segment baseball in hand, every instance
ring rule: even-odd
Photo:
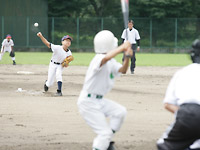
[[[42,35],[41,31],[40,33],[39,31],[37,34],[38,37],[41,37]]]
[[[38,23],[34,23],[34,26],[37,27],[40,25]]]

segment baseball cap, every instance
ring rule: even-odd
[[[62,41],[64,41],[66,39],[70,39],[72,41],[73,40],[72,37],[68,36],[70,35],[65,35],[64,37],[63,35]]]
[[[8,38],[12,38],[10,34],[9,34],[5,37]]]

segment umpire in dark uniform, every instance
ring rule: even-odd
[[[191,58],[193,63],[187,66],[175,73],[175,74],[171,80],[166,93],[164,100],[165,108],[171,112],[175,112],[176,116],[175,122],[170,130],[163,140],[157,143],[158,150],[184,150],[194,143],[198,139],[200,139],[200,40],[195,40],[193,43],[191,53]]]
[[[122,43],[126,41],[129,41],[132,45],[133,52],[133,56],[131,58],[131,63],[130,70],[132,74],[134,74],[135,66],[136,66],[135,61],[136,63],[136,59],[135,54],[137,49],[138,52],[140,49],[140,36],[138,30],[137,30],[133,27],[134,23],[133,20],[129,20],[128,24],[128,28],[126,30],[125,28],[121,36],[122,40]],[[124,59],[123,57],[122,62]],[[137,42],[137,47],[136,45]]]

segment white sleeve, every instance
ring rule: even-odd
[[[72,55],[72,52],[69,50],[67,53],[67,57]]]
[[[114,75],[115,76],[117,77],[121,75],[121,71],[120,73],[119,70],[122,66],[122,64],[118,62],[114,59],[112,59],[113,63],[113,68],[112,66]]]
[[[136,35],[135,33],[136,40],[140,40],[140,36],[138,30],[136,30]]]
[[[6,39],[4,39],[2,43],[2,46],[5,46]]]
[[[55,45],[51,43],[50,42],[50,47],[52,51],[52,52],[56,52],[59,48],[60,45]]]
[[[126,30],[125,28],[121,36],[122,39],[126,39]]]
[[[52,51],[53,53],[54,49],[54,44],[50,43],[50,48]]]
[[[99,72],[97,71],[101,70],[102,66],[100,67],[102,59],[106,56],[103,54],[96,54],[96,55],[93,59],[90,64],[92,69],[94,72]]]
[[[174,105],[179,105],[177,103],[178,99],[175,94],[176,81],[179,75],[179,72],[175,73],[175,74],[172,78],[169,84],[166,92],[165,97],[163,101],[165,103],[173,104]]]

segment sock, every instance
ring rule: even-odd
[[[58,91],[62,92],[61,91],[62,87],[62,82],[60,81],[57,82],[58,86]]]

